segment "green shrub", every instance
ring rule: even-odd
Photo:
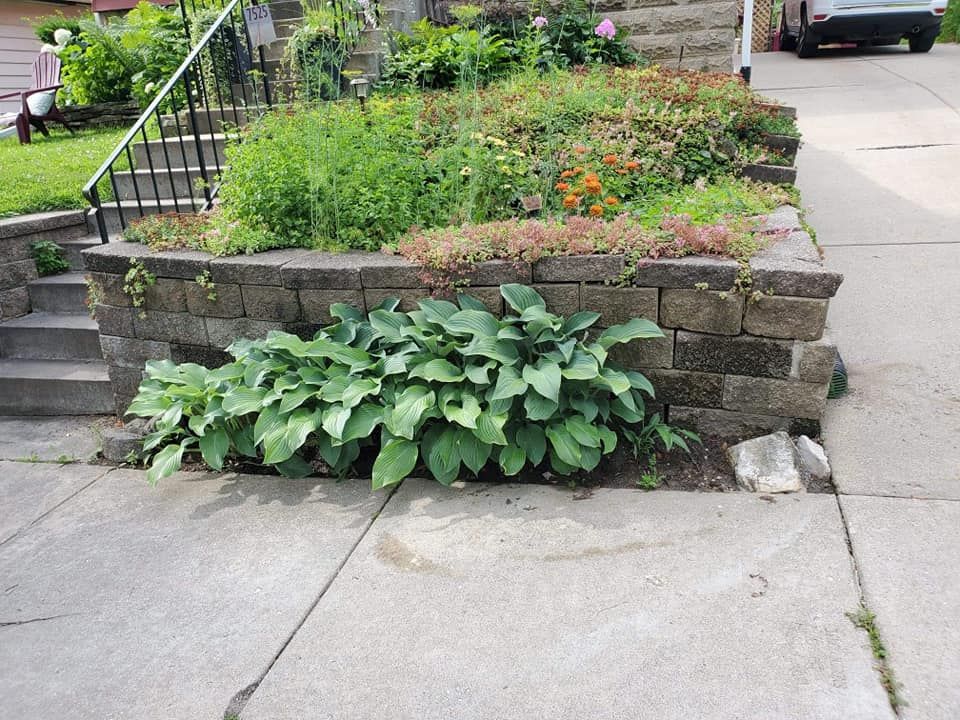
[[[608,361],[608,350],[616,344],[663,335],[653,322],[637,319],[591,335],[588,331],[600,315],[584,311],[564,319],[546,311],[543,299],[529,286],[503,285],[500,292],[514,312],[498,320],[477,300],[460,295],[459,306],[443,300],[423,300],[417,312],[396,312],[397,300],[387,300],[365,318],[356,309],[337,303],[330,312],[341,321],[320,331],[311,342],[277,331],[264,340],[235,342],[230,351],[237,360],[216,370],[164,361],[147,363],[147,376],[128,412],[151,419],[155,430],[145,439],[144,453],[153,453],[148,478],[153,482],[179,469],[185,451],[199,450],[207,464],[219,470],[229,456],[258,459],[291,477],[313,473],[312,459],[320,458],[339,476],[350,474],[365,445],[376,454],[371,477],[374,489],[398,483],[421,462],[435,479],[449,485],[466,468],[475,474],[491,461],[508,477],[546,460],[559,475],[593,470],[622,440],[638,454],[649,454],[658,439],[668,450],[695,436],[666,426],[657,415],[645,420],[645,396],[653,397],[652,386],[641,373],[619,369]]]
[[[43,43],[51,45],[57,45],[54,33],[59,29],[67,29],[73,36],[80,35],[82,21],[93,21],[93,16],[89,13],[70,17],[66,17],[58,10],[56,13],[42,17],[34,23],[33,28],[36,37]]]
[[[70,269],[69,263],[64,259],[62,248],[54,242],[49,240],[41,240],[32,243],[31,248],[32,255],[36,263],[37,271],[40,276],[44,276],[53,275],[65,272]]]
[[[942,22],[939,38],[940,42],[960,42],[960,3],[955,0],[950,0],[947,6]]]

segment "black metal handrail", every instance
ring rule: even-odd
[[[251,111],[259,115],[273,105],[263,49],[259,48],[259,71],[253,69],[254,49],[245,23],[240,15],[245,6],[260,4],[255,0],[230,0],[223,5],[223,10],[117,146],[83,188],[83,194],[94,210],[97,226],[102,242],[110,241],[98,185],[108,176],[121,229],[127,228],[127,215],[142,217],[153,213],[144,209],[144,203],[150,201],[150,189],[159,211],[165,194],[160,191],[164,173],[175,212],[197,212],[209,208],[217,191],[215,180],[223,166],[223,136],[224,123],[242,125]],[[150,183],[141,188],[131,145],[141,139]],[[146,126],[154,118],[160,131],[157,161],[162,157],[164,168],[155,163]],[[175,135],[167,135],[170,123],[164,123],[163,114],[170,111]],[[118,183],[118,172],[127,172],[120,180],[131,184],[121,192]],[[136,205],[124,207],[123,194],[132,195]],[[194,188],[199,182],[204,200],[196,199]],[[201,132],[197,122],[205,117],[207,132]],[[125,160],[129,170],[125,171],[114,167]],[[179,197],[178,187],[186,187],[186,198]],[[184,134],[184,119],[193,135]],[[182,161],[183,167],[172,167],[171,162]],[[209,147],[204,146],[208,137]]]

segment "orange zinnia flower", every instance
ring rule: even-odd
[[[617,156],[613,154],[607,154],[602,158],[602,162],[607,165],[612,166],[617,164],[618,160]]]
[[[617,198],[612,196],[610,196],[605,199],[605,203],[610,206],[614,206],[618,204],[619,202]]]
[[[628,173],[629,172],[625,169],[619,168],[616,170],[617,174],[624,175]]]
[[[570,187],[568,183],[564,182],[559,182],[555,185],[555,189],[561,192],[566,192]]]
[[[582,166],[578,166],[573,168],[572,173],[575,174],[579,174],[583,172],[584,172],[584,168]]]
[[[600,183],[599,177],[597,173],[590,173],[584,176],[584,183]]]
[[[629,170],[634,170],[638,168],[639,168],[639,163],[636,161],[627,161],[629,162],[625,163],[625,167]]]
[[[604,210],[602,206],[598,204],[590,205],[589,212],[590,215],[596,217],[603,216]]]
[[[559,175],[563,179],[567,179],[573,177],[575,173],[573,170],[565,170]]]
[[[581,155],[586,153],[588,150],[585,146],[579,145],[574,147],[574,152]]]
[[[570,194],[565,197],[563,201],[564,208],[571,209],[575,208],[580,204],[580,199],[576,195]]]

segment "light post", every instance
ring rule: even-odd
[[[362,76],[353,79],[350,81],[350,85],[355,95],[359,101],[362,112],[365,112],[365,102],[368,96],[370,83],[368,79]]]

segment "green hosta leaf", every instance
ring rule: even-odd
[[[602,455],[599,448],[589,447],[581,447],[581,454],[580,467],[589,472],[590,471],[594,470],[599,463]]]
[[[607,350],[597,343],[592,343],[584,346],[586,351],[593,355],[597,361],[601,366],[605,364],[608,356]]]
[[[412,324],[412,321],[404,314],[380,309],[372,311],[369,315],[369,321],[371,326],[378,332],[389,340],[397,342],[401,341],[403,337],[401,329]]]
[[[459,368],[448,361],[444,359],[435,359],[417,366],[412,369],[409,374],[410,377],[419,377],[429,381],[446,382],[459,382],[464,379],[465,375]]]
[[[649,320],[638,318],[634,318],[624,324],[614,326],[605,330],[597,340],[604,349],[608,349],[615,344],[628,342],[635,339],[644,338],[656,338],[663,337],[663,333],[657,325]]]
[[[188,428],[193,434],[199,437],[203,436],[207,427],[210,423],[211,419],[204,415],[193,415],[188,420]]]
[[[598,425],[596,428],[602,443],[604,454],[610,454],[616,447],[618,438],[615,432],[614,432],[604,425]]]
[[[320,414],[304,408],[301,408],[294,411],[289,417],[287,423],[287,442],[295,451],[303,446],[310,434],[314,432],[321,423],[321,418]]]
[[[600,372],[600,377],[595,380],[596,383],[602,384],[609,388],[614,395],[619,395],[623,393],[627,393],[631,387],[630,381],[625,374],[621,372],[608,367],[603,367]]]
[[[555,424],[547,427],[546,431],[546,436],[558,458],[565,464],[575,468],[580,467],[581,455],[581,450],[580,445],[572,435],[561,425]]]
[[[450,317],[444,324],[444,330],[449,333],[466,334],[483,337],[495,337],[500,329],[500,323],[489,311],[471,310],[462,310]]]
[[[329,402],[340,402],[346,389],[352,384],[353,380],[348,374],[331,378],[321,387],[318,393],[318,397],[323,400]]]
[[[517,445],[523,449],[526,456],[534,466],[539,465],[542,461],[546,451],[546,439],[543,429],[539,425],[531,424],[524,424],[517,430],[516,437]]]
[[[295,454],[283,462],[275,463],[277,470],[285,477],[293,479],[297,479],[307,477],[315,472],[313,466],[298,455]]]
[[[279,408],[281,413],[287,413],[297,408],[316,393],[316,387],[304,385],[284,394],[283,393]]]
[[[499,464],[504,474],[508,476],[516,475],[521,471],[525,464],[527,459],[524,451],[521,447],[515,446],[507,446],[500,451]]]
[[[653,387],[649,380],[645,376],[638,372],[634,371],[625,371],[624,373],[627,377],[632,388],[646,393],[651,397],[655,397],[655,392]]]
[[[205,463],[215,470],[221,470],[225,458],[230,446],[230,439],[225,429],[221,428],[216,428],[199,438],[199,447]]]
[[[166,446],[154,455],[152,461],[151,466],[147,473],[147,480],[151,485],[155,485],[159,480],[169,476],[179,470],[182,464],[182,458],[188,440],[183,441],[183,442]]]
[[[524,403],[527,419],[535,421],[540,420],[546,420],[552,417],[558,408],[558,403],[542,396],[536,392],[528,392],[525,398]]]
[[[343,392],[341,397],[341,401],[344,407],[353,407],[360,403],[366,396],[378,394],[381,388],[381,383],[380,379],[362,378],[353,381]]]
[[[336,466],[346,445],[339,445],[334,446],[330,437],[325,434],[320,434],[317,439],[317,448],[320,455],[324,462],[332,468]]]
[[[421,443],[421,452],[428,469],[438,481],[445,485],[451,484],[458,476],[461,460],[460,450],[458,444],[458,431],[455,427],[434,425],[425,435]]]
[[[442,411],[445,418],[466,428],[473,429],[477,427],[477,419],[481,413],[481,408],[476,397],[468,393],[463,393],[459,400],[452,400],[444,405]]]
[[[369,403],[365,403],[353,409],[342,430],[342,441],[345,443],[349,441],[369,437],[373,432],[377,425],[383,421],[383,410],[380,406]]]
[[[459,350],[464,357],[477,356],[486,357],[500,362],[506,365],[514,365],[519,359],[518,351],[511,341],[497,339],[493,337],[475,337],[471,343]]]
[[[335,327],[331,335],[331,337],[334,341],[348,345],[355,340],[360,326],[357,323],[352,322],[348,323],[342,323]]]
[[[389,312],[395,311],[400,302],[399,298],[391,297],[386,297],[373,310],[383,310]]]
[[[458,441],[461,458],[464,464],[476,475],[483,467],[489,458],[492,448],[491,444],[483,442],[472,433],[464,429],[458,430]]]
[[[323,412],[322,429],[329,435],[337,440],[342,441],[342,436],[344,428],[352,413],[352,408],[346,408],[339,404],[333,404]]]
[[[298,368],[297,374],[303,383],[315,386],[325,386],[329,379],[325,373],[320,368],[309,366]],[[275,385],[275,389],[278,389]]]
[[[458,312],[457,306],[448,301],[428,298],[417,302],[421,309],[426,320],[430,322],[442,325],[452,316]]]
[[[563,378],[574,380],[591,380],[597,377],[599,373],[599,368],[596,358],[589,354],[579,349],[575,349],[566,367],[561,369],[561,374]]]
[[[287,372],[275,381],[273,389],[277,392],[282,394],[296,388],[302,384],[302,379],[299,374],[292,372]]]
[[[610,405],[610,409],[613,414],[623,419],[628,423],[638,423],[643,421],[643,414],[629,407],[618,397],[613,399]]]
[[[573,338],[570,338],[557,344],[557,349],[562,357],[563,364],[569,363],[572,359],[572,355],[577,344],[577,340]]]
[[[507,284],[500,287],[501,295],[514,310],[521,313],[528,308],[534,306],[545,307],[545,302],[541,296],[536,291],[529,287],[518,284]]]
[[[588,423],[592,423],[599,411],[598,405],[595,400],[576,395],[568,397],[568,401],[571,407],[580,412],[584,417]]]
[[[407,373],[407,362],[409,356],[405,355],[391,354],[381,360],[378,364],[379,372],[385,377],[390,375]]]
[[[511,398],[515,396],[524,394],[527,390],[529,385],[527,381],[521,378],[519,373],[513,367],[505,366],[499,369],[497,382],[492,394],[488,394],[487,400],[497,400]]]
[[[267,393],[267,389],[262,387],[253,388],[247,387],[237,387],[226,394],[223,400],[222,406],[224,411],[230,415],[235,416],[243,415],[261,410],[262,402]]]
[[[352,320],[352,321],[361,322],[364,320],[363,313],[358,309],[350,305],[343,303],[335,303],[330,306],[330,315],[343,321]]]
[[[409,440],[403,439],[394,439],[381,449],[374,463],[372,474],[372,486],[374,490],[398,483],[410,474],[415,466],[419,455],[418,446]]]
[[[411,440],[414,438],[415,429],[423,419],[424,413],[436,403],[436,394],[426,386],[420,385],[413,385],[405,389],[397,398],[392,412],[387,420],[387,427],[394,435]]]
[[[300,437],[300,433],[291,433],[288,427],[289,420],[292,416],[279,415],[277,419],[277,424],[271,424],[263,436],[262,441],[264,456],[264,463],[269,464],[280,463],[290,458],[299,446],[294,444]],[[297,412],[304,413],[312,419],[312,413],[305,410],[298,410]],[[309,431],[302,433],[303,437],[302,443]]]
[[[601,315],[595,312],[587,311],[581,311],[575,313],[565,320],[562,329],[563,334],[567,335],[582,331],[590,327],[598,321]]]
[[[164,413],[170,406],[171,400],[164,395],[161,391],[146,391],[142,390],[131,403],[127,410],[128,413],[142,417],[151,417]]]
[[[253,458],[257,457],[257,453],[255,444],[253,440],[253,426],[246,425],[238,429],[228,429],[232,444],[238,453],[244,456]]]
[[[253,439],[255,444],[260,445],[267,434],[281,427],[285,428],[287,417],[279,415],[279,410],[277,405],[272,405],[263,409],[255,422],[254,427]]]
[[[561,460],[555,450],[551,449],[549,453],[551,468],[556,474],[563,476],[569,475],[578,469],[578,465],[574,466],[566,463]]]
[[[493,415],[488,412],[482,412],[477,419],[477,427],[473,431],[474,435],[481,441],[494,445],[507,445],[507,440],[502,429],[508,418],[507,414]]]
[[[547,361],[540,361],[537,366],[526,365],[523,369],[522,377],[528,383],[542,396],[556,403],[559,399],[559,393],[561,381],[561,371],[559,366],[555,363]]]
[[[502,339],[522,341],[527,337],[523,331],[516,327],[508,325],[503,327],[498,331],[497,336],[498,339]]]
[[[487,409],[491,414],[498,415],[506,413],[509,413],[514,403],[513,397],[500,400],[491,400],[487,399]]]
[[[496,366],[497,362],[491,360],[481,365],[467,364],[464,370],[467,378],[476,385],[486,385],[490,384],[489,375],[489,371]]]
[[[575,415],[567,418],[564,422],[564,426],[573,438],[582,446],[597,448],[600,446],[600,435],[596,428],[588,423],[584,417]]]
[[[458,303],[461,309],[466,310],[488,311],[488,309],[483,302],[469,295],[460,293],[457,296]]]

